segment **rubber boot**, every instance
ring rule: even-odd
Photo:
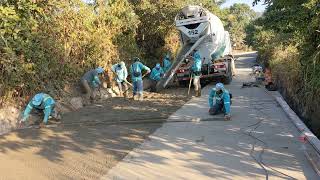
[[[195,96],[198,97],[202,96],[201,95],[201,92],[198,90],[195,91]]]
[[[230,121],[231,119],[231,115],[225,115],[224,118],[225,121]]]
[[[142,101],[143,101],[143,95],[141,94],[138,95],[139,99],[137,100]]]

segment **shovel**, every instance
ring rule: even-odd
[[[190,78],[188,92],[188,97],[190,93],[192,79],[193,79],[191,74],[190,73]]]

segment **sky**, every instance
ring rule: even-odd
[[[266,5],[261,4],[263,3],[258,3],[258,5],[252,6],[252,4],[253,0],[226,0],[226,3],[222,4],[221,8],[222,6],[222,8],[229,7],[234,4],[237,3],[245,3],[249,5],[251,7],[257,12],[263,12],[265,10],[266,6]],[[82,0],[85,2],[92,2],[92,0]]]
[[[257,12],[263,12],[265,10],[266,6],[267,5],[262,5],[264,4],[260,2],[260,3],[257,4],[259,5],[252,6],[252,4],[253,0],[226,0],[226,3],[222,4],[221,6],[222,8],[229,7],[234,4],[237,3],[244,3],[249,5],[253,9]]]

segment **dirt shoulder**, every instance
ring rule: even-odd
[[[60,126],[56,128],[48,129],[28,129],[16,131],[2,136],[0,136],[0,157],[1,163],[0,168],[1,176],[9,179],[97,179],[104,174],[120,160],[131,150],[141,144],[146,137],[162,125],[159,123],[149,123],[147,124],[131,124],[111,125],[99,124],[87,126],[78,124],[74,126]],[[63,117],[62,123],[87,122],[93,121],[110,122],[120,120],[132,120],[160,118],[166,118],[182,106],[189,99],[185,97],[188,89],[176,88],[166,90],[160,94],[154,93],[145,93],[145,100],[141,102],[122,99],[124,98],[111,98],[101,103],[89,106],[74,112],[66,113]]]

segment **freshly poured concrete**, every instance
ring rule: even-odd
[[[302,145],[298,140],[299,132],[273,98],[264,88],[241,88],[242,82],[253,81],[249,74],[251,70],[250,66],[254,63],[256,54],[245,54],[237,60],[238,73],[233,82],[226,87],[233,93],[232,116],[232,121],[223,121],[223,116],[213,117],[208,115],[208,93],[213,84],[203,89],[201,98],[194,98],[170,117],[166,123],[154,133],[138,148],[131,152],[119,163],[106,174],[102,179],[144,179],[148,180],[153,179],[245,179],[266,179],[266,172],[254,159],[262,162],[267,170],[269,179],[288,179],[292,178],[299,179],[319,179],[304,155]],[[250,131],[254,137],[259,138],[263,143],[247,135]],[[175,122],[183,119],[188,122]]]

